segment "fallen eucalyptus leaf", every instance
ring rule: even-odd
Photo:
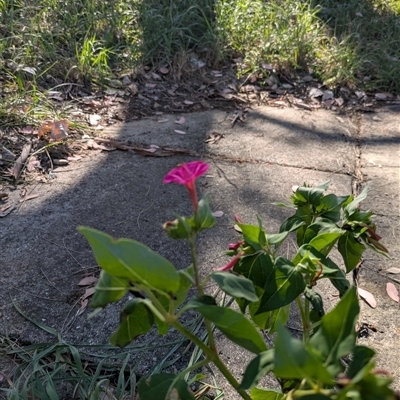
[[[377,303],[374,297],[371,293],[366,290],[361,288],[357,288],[358,293],[361,298],[372,308],[376,308],[377,304]]]
[[[389,297],[393,300],[399,303],[399,294],[397,289],[395,285],[389,282],[386,286],[386,290]]]

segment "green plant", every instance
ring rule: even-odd
[[[207,171],[208,164],[196,161],[176,167],[165,176],[164,183],[177,183],[186,186],[192,201],[194,213],[190,218],[179,216],[173,221],[166,222],[163,227],[172,239],[185,239],[191,248],[192,266],[178,272],[170,262],[141,243],[127,239],[114,239],[105,233],[86,227],[77,228],[89,242],[102,271],[91,306],[99,310],[112,302],[120,300],[128,290],[142,294],[125,304],[121,312],[120,325],[110,339],[112,344],[123,347],[140,335],[148,332],[153,325],[157,325],[159,334],[165,334],[171,326],[194,343],[203,353],[203,358],[178,374],[160,372],[138,382],[140,399],[194,399],[185,380],[190,372],[212,362],[244,399],[312,399],[316,400],[373,399],[394,399],[394,393],[389,387],[391,379],[374,373],[373,350],[356,344],[356,322],[360,311],[355,288],[350,286],[345,273],[329,256],[334,248],[341,254],[347,273],[355,269],[367,247],[383,254],[387,253],[372,222],[372,212],[359,211],[359,203],[366,198],[366,187],[358,197],[325,194],[328,183],[315,187],[299,186],[292,196],[290,205],[280,205],[294,210],[294,214],[283,222],[279,233],[267,234],[259,217],[257,225],[250,225],[237,220],[236,228],[242,236],[238,242],[229,245],[230,262],[211,273],[201,282],[199,275],[196,252],[196,238],[199,233],[215,225],[215,219],[210,209],[208,194],[198,202],[194,180]],[[239,383],[219,357],[213,334],[214,327],[239,346],[255,354]],[[325,314],[322,298],[315,288],[320,279],[328,279],[339,293],[340,301],[329,313]],[[189,310],[195,310],[204,317],[207,339],[203,339],[182,325],[179,318]],[[239,311],[217,303],[216,298],[205,293],[203,288],[211,278],[223,292],[236,300]],[[292,336],[284,326],[288,319],[290,304],[297,303],[302,323],[302,340]],[[279,248],[291,232],[295,232],[299,248],[291,260],[279,255]],[[269,390],[255,387],[260,378],[269,372],[273,372],[281,387],[281,391]],[[268,349],[259,329],[277,333],[273,348]],[[188,292],[193,285],[197,290],[197,295],[187,300]]]

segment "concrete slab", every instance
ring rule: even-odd
[[[169,122],[158,122],[156,118],[143,120],[113,128],[102,135],[137,144],[152,144],[190,150],[197,153],[196,157],[183,154],[169,157],[145,157],[128,152],[94,153],[72,166],[59,168],[55,171],[57,178],[51,183],[28,188],[40,196],[21,205],[17,210],[0,220],[1,268],[0,282],[3,288],[0,294],[0,334],[8,333],[24,342],[42,342],[54,339],[20,316],[13,306],[13,300],[30,318],[59,330],[66,342],[80,344],[105,344],[116,326],[120,304],[108,308],[91,320],[87,319],[88,311],[79,314],[79,299],[83,292],[77,285],[82,276],[96,274],[98,270],[87,243],[76,231],[76,227],[82,224],[106,231],[116,237],[127,237],[142,241],[169,259],[180,269],[190,264],[189,251],[183,243],[170,241],[162,231],[161,223],[174,217],[174,212],[190,215],[190,202],[183,187],[161,185],[163,175],[177,164],[201,157],[208,161],[211,167],[207,175],[199,180],[200,193],[210,192],[213,209],[225,212],[214,229],[202,235],[199,242],[199,258],[203,273],[225,262],[220,256],[228,244],[238,238],[232,227],[233,214],[239,214],[245,221],[256,222],[255,214],[260,214],[268,232],[275,232],[287,214],[283,209],[271,206],[272,202],[287,201],[292,186],[304,183],[315,184],[331,179],[331,189],[340,195],[351,193],[356,153],[354,148],[359,131],[349,118],[324,111],[312,112],[262,107],[248,112],[246,123],[239,122],[232,128],[226,113],[218,111],[185,115],[186,123],[180,126],[174,122],[179,116],[161,116]],[[248,358],[243,351],[239,353],[231,343],[221,339],[219,345],[223,356],[230,360],[236,376],[240,377]],[[390,215],[397,200],[395,191],[387,191],[392,203],[383,202],[372,188],[370,207],[383,215]],[[140,355],[139,372],[146,372],[152,364],[160,362],[169,350],[161,347],[158,351]],[[380,191],[381,173],[392,169],[392,164],[371,170],[371,181]],[[204,143],[211,134],[224,136],[215,143]],[[164,344],[177,338],[173,333],[156,343]],[[140,340],[140,344],[156,336],[151,332]],[[235,399],[233,392],[225,385],[229,399]],[[295,246],[289,245],[283,251],[292,252]],[[295,312],[291,323],[296,324]],[[187,132],[182,135],[174,130]]]
[[[400,306],[390,299],[386,292],[386,282],[392,282],[399,288],[400,280],[399,275],[392,275],[385,272],[391,267],[399,267],[400,253],[400,107],[385,108],[375,115],[368,114],[362,115],[360,135],[361,147],[361,173],[369,186],[369,194],[363,206],[372,210],[378,214],[375,219],[376,224],[383,243],[388,248],[390,258],[386,259],[370,252],[365,258],[360,271],[360,286],[373,294],[377,301],[377,309],[372,309],[362,302],[361,322],[373,328],[366,330],[366,337],[360,339],[360,343],[368,345],[376,350],[378,367],[387,370],[395,377],[394,387],[400,389],[400,372],[398,360],[400,353]]]

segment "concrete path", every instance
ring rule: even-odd
[[[199,156],[185,154],[162,157],[146,157],[130,152],[105,152],[95,151],[78,162],[55,170],[56,178],[49,184],[30,185],[28,191],[40,196],[25,203],[6,217],[0,219],[0,281],[2,288],[0,295],[0,333],[19,338],[23,342],[49,341],[54,339],[18,314],[13,305],[14,301],[31,319],[57,329],[67,342],[78,344],[104,344],[116,327],[120,305],[109,307],[93,319],[88,320],[88,310],[78,311],[83,290],[76,285],[85,275],[98,275],[98,269],[86,241],[76,231],[77,225],[87,225],[107,232],[116,237],[127,237],[142,241],[169,259],[180,269],[190,264],[189,252],[183,243],[169,241],[161,227],[162,223],[174,217],[174,212],[190,215],[190,203],[183,187],[162,184],[163,175],[177,164],[201,157],[211,164],[210,172],[200,180],[200,192],[210,192],[213,210],[224,212],[216,227],[201,236],[199,247],[201,268],[204,273],[226,262],[221,256],[228,243],[238,238],[232,228],[233,214],[239,214],[245,221],[256,222],[256,214],[260,215],[268,232],[275,232],[287,213],[269,203],[288,200],[293,185],[316,184],[331,180],[331,190],[338,194],[350,194],[368,182],[370,186],[369,197],[362,206],[377,212],[376,224],[392,258],[386,259],[367,251],[361,271],[360,285],[374,294],[378,302],[376,310],[362,304],[361,322],[377,329],[368,329],[368,337],[362,340],[378,350],[379,367],[387,369],[395,376],[395,387],[400,388],[400,308],[385,293],[386,282],[400,283],[400,279],[384,272],[392,266],[400,267],[400,201],[399,197],[400,109],[386,109],[372,114],[347,116],[325,111],[310,112],[301,110],[262,107],[248,111],[246,123],[238,121],[233,128],[225,112],[215,111],[185,115],[186,122],[182,125],[175,124],[176,115],[162,116],[170,121],[162,123],[153,118],[118,126],[101,135],[136,144],[153,145],[187,149]],[[220,337],[218,349],[239,378],[249,357]],[[160,363],[168,349],[162,348],[156,351],[140,355],[139,372],[145,372],[155,363]],[[156,342],[162,344],[178,338],[172,333]],[[209,135],[223,137],[215,143],[204,143]],[[10,193],[10,197],[20,198],[18,188]],[[153,332],[138,342],[142,343],[154,337]],[[227,398],[236,399],[235,395],[227,388]],[[332,301],[328,290],[325,295],[327,302]],[[290,324],[298,323],[294,314]],[[176,129],[187,132],[183,134],[175,133]]]

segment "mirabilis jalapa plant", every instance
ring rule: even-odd
[[[292,208],[295,213],[282,223],[279,233],[271,234],[265,232],[260,217],[257,225],[246,224],[237,219],[235,227],[241,234],[241,239],[227,247],[232,261],[210,273],[204,280],[200,280],[196,252],[196,239],[200,232],[213,226],[216,222],[209,205],[210,200],[208,194],[198,202],[195,181],[208,170],[208,165],[198,160],[176,167],[165,176],[164,182],[184,185],[189,192],[194,212],[191,217],[179,216],[163,225],[170,238],[187,240],[191,250],[192,266],[179,271],[167,260],[141,243],[130,239],[114,239],[105,233],[86,227],[77,228],[89,242],[102,271],[90,306],[99,309],[119,300],[129,291],[140,292],[142,296],[128,301],[122,309],[118,328],[110,339],[112,344],[123,347],[140,335],[149,331],[155,323],[161,336],[172,326],[202,350],[204,358],[179,374],[160,373],[141,380],[138,385],[140,400],[168,399],[195,400],[183,376],[211,362],[216,366],[243,399],[263,400],[300,399],[308,400],[343,399],[362,400],[396,399],[396,395],[390,388],[391,378],[374,372],[373,349],[356,344],[356,324],[359,313],[359,306],[355,288],[350,286],[345,275],[357,267],[366,246],[382,254],[387,253],[371,220],[373,213],[359,211],[359,203],[366,198],[366,187],[358,197],[325,194],[328,183],[314,187],[298,186],[292,196],[290,205],[279,205]],[[254,357],[245,370],[241,382],[237,381],[219,356],[213,334],[214,327],[237,345],[253,353]],[[340,300],[330,312],[325,314],[321,296],[314,289],[320,279],[329,279],[338,292]],[[203,341],[180,322],[181,317],[187,310],[195,310],[203,315],[208,339]],[[204,287],[210,279],[237,302],[240,311],[218,305],[215,298],[204,293]],[[303,340],[293,337],[284,326],[288,319],[290,304],[297,303],[302,322]],[[279,248],[291,231],[296,233],[298,251],[290,260],[278,254]],[[260,379],[268,373],[273,373],[280,385],[281,391],[255,387]],[[329,256],[335,246],[342,256],[346,271],[342,270]],[[275,333],[274,348],[268,348],[259,330]],[[189,289],[194,285],[197,290],[197,296],[187,299]]]

